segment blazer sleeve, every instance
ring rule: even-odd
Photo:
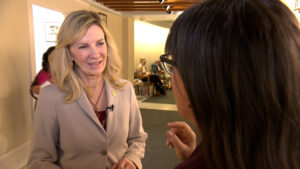
[[[147,135],[144,131],[142,124],[142,119],[140,111],[136,97],[132,86],[129,82],[130,88],[130,111],[129,132],[127,143],[128,143],[128,148],[126,153],[124,157],[134,162],[138,169],[142,169],[142,165],[141,160],[144,157],[146,140],[148,136]]]
[[[59,137],[59,133],[57,117],[52,97],[51,97],[50,91],[46,88],[41,90],[40,96],[34,117],[33,121],[32,140],[32,148],[28,163],[28,169],[61,169],[56,163],[58,162],[58,154],[57,149]]]

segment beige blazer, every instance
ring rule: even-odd
[[[42,89],[39,98],[33,122],[32,145],[32,151],[28,163],[28,169],[103,169],[110,168],[123,157],[133,161],[139,169],[142,168],[141,160],[144,156],[145,148],[145,143],[147,136],[143,129],[141,115],[133,88],[129,82],[120,90],[113,87],[107,82],[105,83],[108,101],[108,105],[114,105],[113,111],[108,109],[106,132],[100,123],[89,102],[85,92],[82,92],[80,96],[75,102],[68,104],[62,103],[67,93],[62,91],[54,84],[50,85]]]

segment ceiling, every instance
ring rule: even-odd
[[[144,12],[156,12],[171,13],[177,11],[182,11],[199,2],[201,2],[204,0],[95,0],[95,2],[100,3],[100,4],[105,6],[110,9],[117,11],[124,12],[137,12],[135,11]]]
[[[170,28],[177,16],[181,14],[184,10],[195,4],[204,1],[202,0],[92,0],[96,3],[104,7],[122,14],[123,15],[134,17],[136,19],[166,28]]]

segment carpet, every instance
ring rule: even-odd
[[[165,146],[166,140],[166,131],[168,130],[167,123],[175,121],[185,121],[177,112],[173,111],[165,111],[145,109],[141,109],[141,111],[143,122],[144,129],[148,134],[148,138],[146,144],[146,150],[144,159],[142,159],[143,167],[145,169],[171,169],[181,162],[176,158],[175,150]]]
[[[172,90],[166,90],[167,94],[165,95],[157,96],[153,96],[144,101],[144,102],[151,103],[155,103],[170,104],[176,104],[174,94]]]

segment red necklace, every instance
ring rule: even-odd
[[[89,100],[92,105],[94,111],[101,124],[104,128],[105,130],[106,126],[106,110],[101,111],[97,111],[96,107],[99,101],[104,89],[104,83],[101,89],[101,91],[99,95],[95,104],[94,105],[90,99]]]
[[[94,111],[97,112],[97,111],[96,107],[98,103],[103,92],[104,86],[104,84],[103,84],[100,92],[95,104],[93,104],[93,103],[90,99],[89,97],[89,100],[92,105]]]

